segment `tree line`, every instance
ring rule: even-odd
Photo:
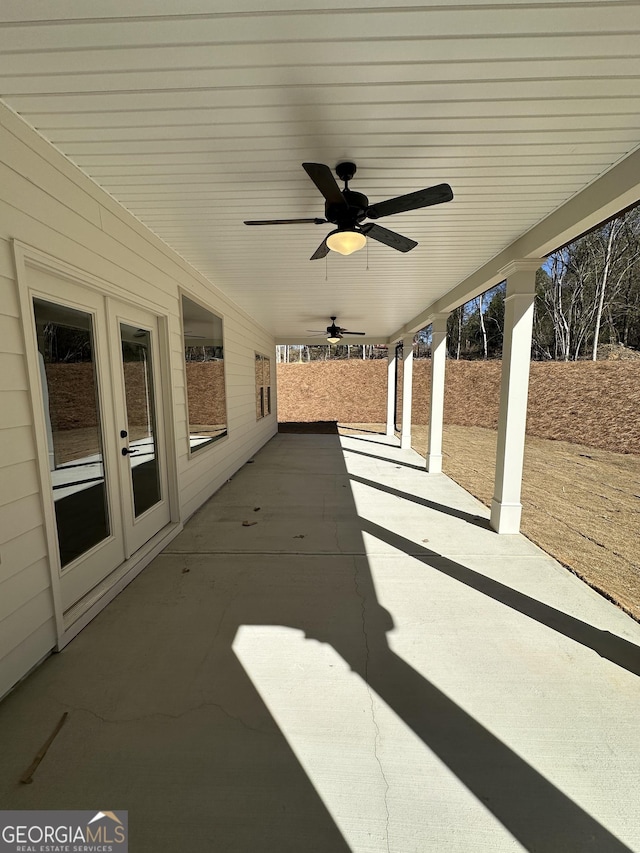
[[[562,360],[596,359],[599,347],[604,344],[622,345],[640,351],[640,206],[636,206],[584,235],[550,255],[537,273],[532,346],[532,358],[538,360]],[[448,355],[455,359],[501,358],[503,341],[505,282],[452,311],[448,321]],[[428,345],[428,331],[418,334],[418,341]]]
[[[280,345],[276,347],[276,363],[299,363],[323,360],[338,360],[353,359],[366,360],[387,358],[387,345],[369,344],[360,345],[354,344],[339,344],[335,345],[323,344],[316,345]]]

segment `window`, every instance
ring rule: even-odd
[[[65,566],[109,536],[111,532],[107,502],[99,394],[94,337],[94,319],[91,314],[37,298],[34,302],[35,319],[51,475],[61,566]]]
[[[196,452],[227,435],[227,426],[222,319],[202,306],[183,296],[182,301],[182,316],[185,360],[190,452]]]
[[[256,353],[255,358],[256,407],[256,415],[257,419],[263,418],[271,413],[271,375],[270,358],[260,354]]]

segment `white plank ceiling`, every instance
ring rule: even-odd
[[[334,313],[342,326],[366,330],[371,337],[383,340],[639,146],[640,138],[640,7],[637,2],[569,0],[437,2],[353,0],[341,8],[328,8],[323,0],[4,0],[0,5],[0,98],[143,222],[280,339],[303,339],[307,328],[323,328]],[[367,251],[310,262],[309,258],[332,226],[301,225],[248,228],[244,219],[323,217],[323,199],[300,165],[304,160],[334,165],[352,159],[359,169],[351,186],[373,202],[443,182],[451,184],[456,198],[448,204],[386,218],[379,223],[420,242],[408,255],[370,240]]]

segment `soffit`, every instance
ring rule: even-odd
[[[166,242],[277,337],[296,341],[335,313],[341,326],[366,330],[371,338],[384,339],[447,293],[636,148],[640,139],[639,33],[640,7],[634,2],[405,2],[400,6],[353,0],[347,8],[327,9],[317,0],[292,0],[288,9],[272,1],[223,3],[200,0],[122,2],[5,0],[0,8],[0,97]],[[452,185],[456,199],[448,204],[386,218],[379,223],[419,241],[419,247],[405,255],[371,240],[367,249],[347,258],[330,254],[325,262],[307,260],[332,226],[301,225],[248,228],[245,219],[323,216],[323,200],[300,166],[303,161],[334,164],[351,159],[359,168],[351,186],[375,201],[443,182]]]

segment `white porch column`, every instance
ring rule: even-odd
[[[542,263],[543,259],[524,259],[513,261],[500,271],[507,280],[498,432],[495,485],[491,509],[491,527],[501,534],[514,534],[519,532],[522,507],[520,503],[529,379],[536,272]]]
[[[429,473],[440,473],[442,469],[442,446],[444,403],[447,323],[448,312],[434,315],[432,322],[432,341],[431,345],[432,355],[431,382],[429,417],[428,448],[426,459],[426,468]]]
[[[387,407],[386,436],[395,436],[395,427],[394,418],[395,408],[396,386],[395,378],[396,368],[396,346],[395,341],[388,344],[387,394]]]
[[[402,410],[402,421],[401,444],[402,448],[411,448],[411,444],[412,396],[413,362],[413,335],[403,336],[403,387]]]

